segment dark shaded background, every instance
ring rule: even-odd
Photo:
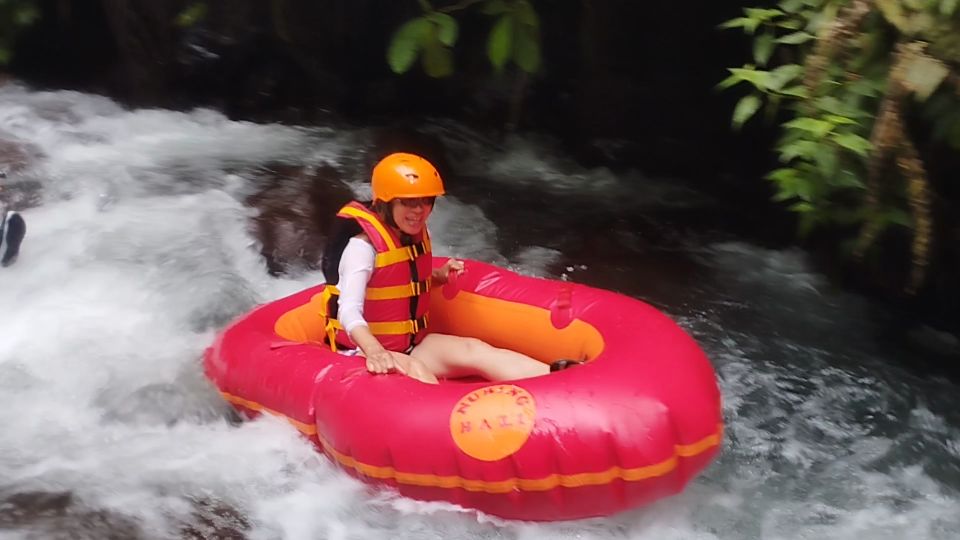
[[[718,30],[719,23],[738,15],[743,7],[771,2],[638,2],[634,0],[539,0],[534,3],[542,16],[543,69],[522,87],[523,105],[515,126],[511,126],[511,101],[517,90],[518,73],[511,68],[495,74],[486,57],[486,37],[493,21],[474,8],[457,14],[461,24],[454,76],[440,80],[428,78],[417,68],[399,77],[390,71],[384,56],[390,36],[399,25],[420,13],[417,0],[331,0],[209,1],[207,17],[187,29],[173,23],[192,2],[144,0],[42,0],[40,22],[19,36],[10,70],[17,77],[39,87],[70,88],[107,94],[129,105],[184,109],[200,106],[216,107],[232,118],[308,125],[345,123],[383,126],[416,142],[418,124],[424,116],[449,118],[500,137],[511,129],[556,136],[563,150],[587,167],[606,166],[615,171],[638,170],[645,175],[680,179],[722,200],[729,210],[728,228],[756,242],[779,248],[796,241],[794,216],[770,201],[772,186],[761,177],[777,165],[771,149],[778,133],[776,126],[752,121],[742,134],[731,131],[730,116],[740,92],[714,90],[728,68],[749,61],[751,42],[738,32]],[[956,332],[960,325],[954,306],[960,303],[960,258],[950,242],[960,231],[948,218],[937,232],[941,240],[927,285],[917,297],[903,293],[909,269],[909,231],[894,231],[883,239],[895,248],[864,265],[843,256],[839,243],[853,231],[825,230],[803,241],[825,273],[846,286],[884,299],[894,306]],[[931,160],[935,186],[948,186],[955,157],[941,155]],[[935,207],[941,216],[954,215],[956,193],[939,188]],[[690,216],[690,220],[715,225],[718,216]],[[437,8],[456,3],[435,1]]]

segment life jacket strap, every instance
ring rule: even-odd
[[[329,346],[333,352],[337,352],[336,331],[345,331],[340,321],[331,315],[330,305],[335,305],[340,293],[336,286],[327,285],[320,294],[314,296],[310,301],[316,304],[318,313],[324,320],[324,330]],[[428,316],[425,315],[417,319],[382,322],[368,322],[369,331],[376,335],[393,335],[416,334],[428,326]],[[425,290],[429,290],[429,282],[414,282],[416,283],[400,286],[408,293],[426,286]],[[379,290],[392,289],[396,287],[385,287],[371,290]]]
[[[407,284],[395,286],[381,287],[368,287],[365,296],[366,300],[386,300],[413,297],[418,296],[430,290],[430,279],[424,281],[414,282]]]
[[[376,254],[375,259],[375,267],[379,268],[403,262],[415,260],[430,251],[429,241],[423,241],[418,243],[389,250]]]
[[[324,330],[329,346],[333,352],[337,352],[336,334],[337,330],[344,330],[341,324],[335,317],[335,313],[330,309],[331,304],[335,305],[340,294],[339,289],[335,286],[327,284],[319,295],[315,295],[311,300],[316,302],[318,311],[324,322]]]
[[[368,324],[371,333],[382,335],[394,335],[415,334],[427,327],[429,318],[425,315],[417,319],[400,321],[384,322],[372,322]]]

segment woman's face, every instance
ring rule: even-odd
[[[404,198],[396,199],[391,202],[391,210],[393,219],[399,229],[404,233],[412,236],[418,234],[424,229],[427,219],[432,211],[436,197],[420,197],[416,198]]]

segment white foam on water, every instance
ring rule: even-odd
[[[627,205],[633,209],[645,206],[669,206],[684,207],[701,204],[709,198],[675,182],[663,181],[651,181],[638,171],[618,174],[603,166],[584,168],[571,157],[563,155],[562,146],[550,138],[533,135],[509,135],[501,141],[495,141],[476,131],[459,124],[439,119],[424,124],[422,130],[435,136],[442,137],[461,174],[481,178],[485,181],[508,186],[525,186],[547,194],[574,197],[596,204],[600,202],[609,207]]]
[[[0,537],[95,537],[78,508],[108,512],[115,524],[130,521],[148,538],[178,538],[184,527],[219,520],[254,539],[362,538],[651,539],[808,538],[949,538],[960,529],[957,488],[947,474],[960,458],[960,431],[942,404],[951,387],[834,365],[858,350],[818,347],[779,326],[739,333],[722,319],[729,313],[809,313],[793,323],[825,328],[838,317],[857,318],[862,308],[834,294],[791,253],[770,252],[743,245],[722,245],[706,256],[730,290],[704,303],[712,309],[680,320],[705,346],[718,369],[724,394],[727,435],[719,461],[680,495],[610,518],[551,524],[506,522],[445,504],[417,502],[356,482],[330,464],[284,422],[269,418],[233,425],[224,420],[224,405],[202,377],[198,359],[219,328],[255,304],[277,298],[322,280],[316,271],[294,279],[269,277],[247,225],[253,211],[241,203],[254,186],[243,170],[267,162],[352,164],[351,149],[364,143],[358,134],[229,121],[214,111],[125,110],[105,98],[69,92],[34,92],[9,84],[0,88],[0,131],[41,149],[43,157],[22,175],[42,184],[42,206],[24,211],[29,230],[18,264],[0,271],[0,499],[19,493],[70,492],[75,506],[59,521],[40,518],[6,527],[0,519]],[[555,251],[530,245],[508,262],[496,248],[496,226],[477,208],[450,197],[439,202],[431,225],[439,253],[486,260],[541,274],[558,257]],[[505,175],[539,171],[530,152],[520,151],[497,171]]]
[[[954,407],[955,386],[946,381],[920,378],[894,366],[896,352],[885,350],[874,342],[876,307],[864,300],[830,288],[824,278],[814,273],[801,252],[767,250],[737,242],[704,247],[702,262],[714,270],[704,288],[740,301],[711,304],[714,309],[680,320],[701,341],[717,367],[724,399],[727,442],[718,466],[707,471],[704,483],[720,483],[743,499],[743,506],[725,509],[723,521],[729,521],[738,538],[952,538],[960,531],[960,455],[952,443],[960,433],[960,418]],[[750,333],[728,325],[734,316],[741,326],[751,325]]]

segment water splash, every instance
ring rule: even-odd
[[[11,182],[29,179],[41,185],[42,205],[26,212],[30,229],[19,264],[0,272],[0,426],[0,536],[56,538],[235,536],[257,539],[290,538],[714,539],[719,538],[950,538],[959,530],[960,422],[952,407],[956,388],[942,381],[919,379],[876,359],[893,354],[868,339],[876,330],[874,309],[859,299],[834,291],[810,269],[799,252],[765,250],[737,242],[694,247],[692,255],[705,270],[680,303],[658,297],[705,347],[718,369],[724,394],[727,437],[720,460],[681,495],[611,518],[559,524],[506,523],[447,505],[421,503],[365,487],[334,468],[284,423],[270,418],[237,424],[199,373],[199,356],[218,328],[254,304],[282,296],[323,279],[316,271],[293,278],[270,278],[247,226],[252,211],[241,203],[256,186],[251,170],[266,162],[333,164],[361,190],[368,136],[363,130],[306,129],[230,121],[213,111],[126,110],[104,98],[70,92],[33,92],[15,85],[0,86],[0,131],[41,151],[34,163]],[[506,264],[527,273],[547,275],[561,253],[544,245],[523,245],[508,258],[499,251],[496,226],[480,209],[453,196],[439,203],[432,223],[438,252]],[[566,197],[592,178],[597,186],[637,183],[602,171],[581,171],[531,139],[502,155],[461,132],[459,141],[477,155],[473,172],[499,182],[546,180]]]

